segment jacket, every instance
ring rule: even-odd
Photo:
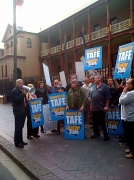
[[[119,99],[119,103],[122,105],[124,105],[126,116],[127,121],[131,122],[134,121],[134,90],[131,91],[126,93],[124,92],[122,93]]]

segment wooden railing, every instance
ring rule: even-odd
[[[126,20],[119,23],[114,24],[110,26],[110,29],[112,34],[116,33],[129,29],[131,25],[131,20],[129,19]],[[106,36],[109,31],[109,28],[108,27],[104,27],[106,28],[103,28],[97,31],[92,32],[91,35],[91,39],[92,41]],[[50,49],[50,53],[53,54],[61,51],[61,46],[59,45],[57,46],[56,46]],[[80,37],[75,39],[76,46],[82,45],[83,44],[83,40],[82,37]],[[74,40],[70,40],[72,41],[66,42],[66,49],[69,49],[73,47],[74,45]],[[41,51],[41,57],[46,56],[49,54],[49,49],[44,50],[46,51]],[[89,34],[87,34],[83,37],[85,37],[85,42],[87,43],[89,39]],[[62,47],[62,51],[66,50],[65,49],[65,45],[63,42]]]
[[[105,27],[105,28],[95,31],[91,33],[91,40],[95,40],[106,36],[109,30],[108,27]]]
[[[122,22],[111,25],[111,30],[112,34],[116,33],[129,29],[131,25],[131,21],[132,20],[128,19],[124,21],[122,21]]]

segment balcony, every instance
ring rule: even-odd
[[[131,24],[131,20],[130,19],[126,19],[128,20],[122,21],[122,22],[111,25],[111,30],[112,34],[113,34],[126,30],[130,28]]]
[[[59,45],[57,46],[56,46],[50,49],[51,54],[53,54],[59,52],[60,52],[61,48],[61,46]]]
[[[91,33],[91,40],[95,40],[106,36],[109,30],[108,27],[105,27],[105,28],[95,31]]]
[[[132,20],[128,19],[123,21],[122,22],[111,25],[110,29],[112,34],[113,34],[129,29],[131,25],[131,21]],[[104,37],[107,36],[108,32],[109,32],[109,28],[108,27],[104,27],[106,28],[103,28],[97,31],[92,32],[91,35],[91,41],[99,39]],[[65,49],[65,45],[64,42],[61,46],[59,45],[54,47],[50,49],[50,53],[53,54],[54,54],[61,51],[61,50],[64,51]],[[74,40],[70,40],[72,41],[66,42],[66,49],[70,49],[70,48],[74,47]],[[82,37],[80,37],[75,39],[76,46],[82,45],[83,44],[83,40]],[[46,56],[49,54],[49,49],[45,49],[47,50],[41,51],[41,57]],[[87,34],[83,37],[85,37],[85,42],[87,43],[89,40],[89,34]]]
[[[41,57],[46,56],[49,54],[49,49],[48,49],[41,51]]]
[[[82,44],[83,44],[83,40],[82,37],[78,37],[80,38],[75,39],[76,43],[76,46],[78,46]],[[83,37],[85,37],[85,41],[86,43],[89,39],[89,34],[88,34]]]

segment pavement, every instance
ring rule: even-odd
[[[134,159],[126,159],[124,150],[126,149],[126,145],[123,143],[119,143],[117,138],[112,135],[111,140],[104,142],[102,135],[100,139],[90,139],[92,131],[89,127],[85,127],[86,139],[84,140],[68,140],[64,139],[63,130],[61,135],[57,135],[54,133],[49,132],[44,134],[40,133],[41,137],[37,139],[29,140],[27,139],[26,128],[26,123],[23,132],[24,136],[24,140],[28,142],[28,144],[25,148],[21,149],[14,146],[13,135],[14,137],[14,117],[12,111],[12,107],[10,103],[8,104],[0,104],[0,148],[15,161],[15,163],[29,175],[32,180],[82,180],[134,180]]]

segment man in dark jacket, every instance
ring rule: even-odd
[[[22,133],[26,116],[26,97],[25,93],[23,89],[23,80],[21,79],[17,79],[16,82],[16,87],[11,91],[11,95],[13,108],[13,112],[15,119],[15,127],[14,138],[14,142],[16,147],[23,148],[25,144],[26,146],[27,144],[27,143],[23,141],[23,135]]]

